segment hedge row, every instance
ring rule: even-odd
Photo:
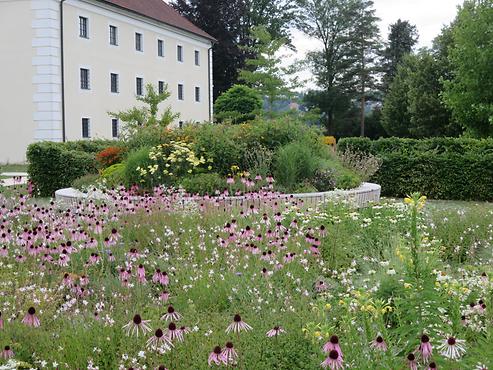
[[[437,138],[422,140],[389,138],[374,141],[364,138],[349,138],[341,140],[338,146],[338,151],[347,149],[374,154],[382,159],[382,166],[372,180],[382,186],[382,195],[397,197],[403,197],[413,192],[418,191],[434,199],[493,201],[493,139],[484,140],[447,138]]]
[[[384,138],[377,140],[371,140],[365,137],[353,137],[351,138],[343,138],[338,143],[338,150],[343,150],[349,149],[373,154],[377,155],[393,153],[418,154],[423,153],[444,154],[448,153],[463,154],[479,154],[484,155],[489,154],[493,154],[493,138],[488,139],[456,138],[452,138],[440,137],[425,139],[389,138]]]
[[[29,176],[40,196],[52,196],[56,190],[70,186],[74,180],[84,175],[91,173],[97,173],[97,166],[95,154],[109,146],[114,145],[114,141],[95,140],[97,141],[79,141],[63,143],[47,142],[43,142],[31,144],[27,149],[28,171]]]

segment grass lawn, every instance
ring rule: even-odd
[[[202,198],[195,203],[177,193],[164,193],[129,200],[127,193],[116,195],[112,204],[82,204],[70,211],[59,205],[34,205],[33,201],[20,203],[11,192],[10,198],[0,200],[14,216],[3,219],[4,234],[0,274],[0,305],[4,327],[0,332],[0,344],[13,350],[12,358],[38,368],[45,364],[65,364],[66,368],[135,369],[166,367],[170,369],[208,369],[212,367],[245,369],[312,369],[323,368],[382,369],[429,368],[425,363],[435,362],[439,369],[474,369],[479,363],[493,366],[493,304],[493,270],[492,266],[493,210],[489,204],[414,201],[407,205],[400,201],[387,201],[358,211],[331,203],[316,210],[273,195],[261,196],[254,204],[230,209]]]
[[[0,173],[7,172],[27,172],[27,169],[28,165],[26,164],[0,164]]]

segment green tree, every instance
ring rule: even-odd
[[[249,120],[253,120],[262,108],[262,100],[258,93],[253,89],[244,85],[235,85],[218,97],[214,106],[215,116],[218,121],[229,120],[236,124],[244,122]]]
[[[300,0],[302,18],[297,26],[310,37],[320,41],[321,49],[308,53],[307,62],[310,66],[319,88],[317,100],[323,103],[319,108],[323,112],[326,128],[329,133],[333,133],[336,114],[345,114],[343,107],[337,105],[364,95],[365,83],[361,83],[369,78],[366,61],[366,52],[368,44],[374,36],[373,23],[375,19],[371,9],[373,5],[372,1],[358,0]]]
[[[273,104],[282,97],[291,96],[291,90],[288,84],[288,74],[292,72],[292,68],[282,67],[282,57],[279,53],[280,49],[286,45],[286,39],[273,39],[267,30],[263,25],[252,29],[252,39],[255,40],[254,46],[247,48],[257,57],[251,58],[246,60],[246,68],[239,71],[239,80],[244,82],[247,85],[257,90],[262,96],[267,98],[269,112],[272,112]],[[294,80],[290,80],[294,85]]]
[[[493,135],[493,4],[493,0],[467,0],[459,10],[452,32],[453,43],[448,51],[448,56],[453,75],[450,80],[444,82],[445,90],[443,94],[444,103],[452,110],[454,120],[463,126],[470,134],[481,137]]]
[[[386,93],[396,73],[398,65],[400,64],[405,56],[411,53],[419,38],[419,36],[415,25],[413,25],[408,21],[403,21],[399,18],[397,21],[389,26],[389,34],[387,44],[383,52],[383,84],[382,89],[384,93]]]
[[[116,112],[108,112],[110,116],[118,119],[125,124],[123,127],[123,135],[130,136],[140,129],[148,127],[166,128],[169,125],[181,115],[178,113],[174,113],[170,106],[166,107],[163,112],[159,115],[159,105],[168,99],[171,95],[166,84],[162,93],[159,93],[152,84],[146,84],[146,94],[135,98],[144,105],[132,108],[126,111]]]
[[[396,75],[390,86],[384,102],[382,114],[382,124],[389,135],[396,136],[418,138],[436,136],[455,136],[460,133],[460,129],[452,123],[450,111],[446,108],[441,100],[442,86],[441,80],[447,71],[430,50],[423,49],[417,54],[407,55],[398,67]]]

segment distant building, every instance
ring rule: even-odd
[[[204,121],[212,118],[212,37],[191,23],[161,0],[0,0],[0,66],[3,73],[0,94],[0,163],[24,161],[26,148],[30,143],[43,140],[59,141],[89,138],[110,138],[118,136],[121,123],[109,117],[108,112],[124,110],[136,105],[136,96],[145,93],[145,84],[152,83],[157,89],[163,89],[166,83],[172,95],[166,103],[181,114],[179,121]]]

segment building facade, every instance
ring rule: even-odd
[[[122,111],[138,105],[136,96],[145,94],[145,86],[150,83],[158,90],[168,88],[172,96],[162,105],[170,105],[180,116],[175,125],[189,121],[208,121],[212,119],[212,44],[214,39],[181,16],[161,0],[0,0],[0,66],[4,72],[4,88],[0,90],[0,163],[24,162],[26,148],[30,143],[43,140],[62,141],[98,138],[117,138],[122,125],[107,113]]]

